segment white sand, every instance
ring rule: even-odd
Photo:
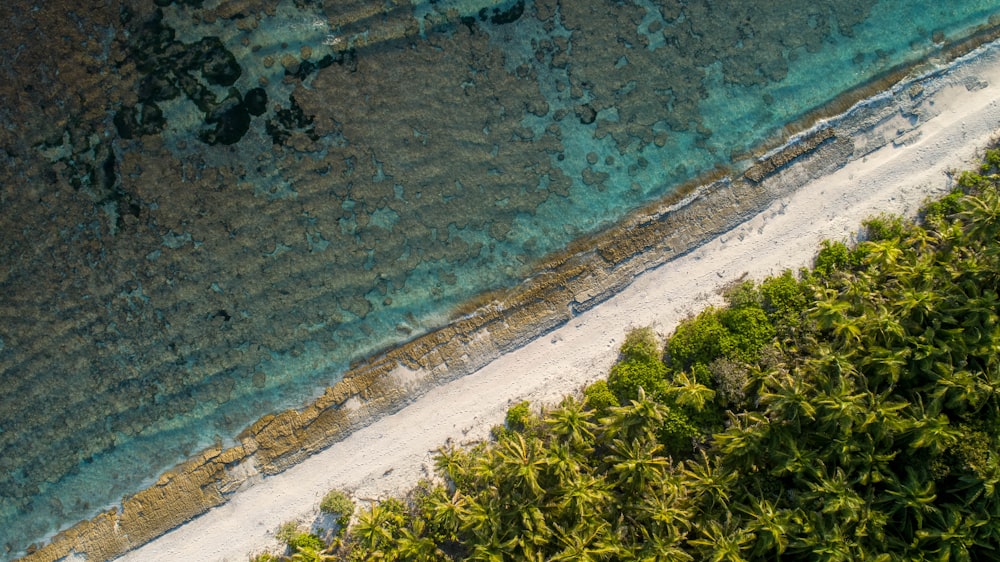
[[[1000,65],[994,55],[981,57],[946,79],[950,84],[924,104],[935,114],[915,132],[905,134],[913,143],[885,146],[827,176],[817,178],[731,232],[674,261],[642,275],[625,290],[562,327],[502,357],[473,374],[433,390],[408,407],[373,424],[281,474],[261,480],[236,493],[230,501],[121,559],[129,561],[220,560],[245,561],[249,553],[279,548],[273,531],[290,518],[312,523],[320,497],[331,488],[347,489],[364,499],[400,493],[432,471],[431,454],[449,438],[461,442],[485,438],[493,424],[501,423],[509,403],[525,399],[548,404],[605,374],[615,358],[617,347],[629,327],[653,324],[663,334],[669,333],[680,319],[718,300],[718,288],[746,273],[754,280],[809,264],[821,239],[850,240],[864,217],[886,211],[913,215],[926,196],[945,192],[951,186],[947,171],[965,168],[1000,129]],[[887,137],[896,137],[898,122],[880,125]],[[975,82],[979,85],[970,92],[965,86]]]

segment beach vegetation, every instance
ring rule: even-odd
[[[881,213],[879,215],[865,219],[862,223],[864,239],[873,242],[888,240],[902,240],[907,234],[912,225],[900,215]]]
[[[605,385],[591,384],[580,399],[569,395],[557,406],[515,416],[521,425],[475,446],[442,448],[436,459],[438,480],[424,483],[405,499],[390,499],[364,508],[337,554],[352,560],[996,560],[1000,536],[1000,196],[992,175],[936,207],[928,204],[919,223],[885,215],[866,221],[867,236],[855,245],[829,241],[820,248],[814,269],[732,286],[725,306],[710,308],[680,324],[662,346],[649,330],[627,336]]]
[[[586,387],[584,390],[584,403],[586,407],[593,410],[600,416],[606,415],[610,407],[619,405],[619,400],[611,390],[606,379],[599,379]]]
[[[338,532],[343,532],[346,528],[355,510],[355,506],[349,495],[343,491],[334,489],[325,494],[320,503],[319,507],[321,512],[336,517],[336,524],[338,527]]]
[[[659,339],[652,327],[648,327],[633,328],[628,332],[624,341],[620,348],[620,357],[625,360],[652,360],[660,358],[661,352]]]
[[[816,276],[825,278],[829,277],[836,271],[843,270],[858,265],[861,261],[861,255],[856,251],[852,251],[844,242],[824,240],[821,244],[821,247],[815,258],[811,273]]]
[[[508,409],[505,418],[505,426],[512,431],[525,431],[531,422],[531,415],[530,402],[526,401],[522,401]]]

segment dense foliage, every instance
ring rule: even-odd
[[[710,309],[683,323],[662,348],[651,329],[633,331],[609,377],[555,407],[537,413],[519,403],[493,441],[470,448],[444,447],[435,460],[442,483],[423,483],[405,501],[392,499],[361,510],[345,541],[328,550],[349,560],[995,560],[1000,558],[1000,321],[1000,198],[997,193],[1000,152],[990,151],[981,170],[960,176],[961,190],[927,206],[919,225],[886,215],[865,222],[866,240],[853,247],[840,243],[824,243],[812,268],[730,288],[727,307]]]

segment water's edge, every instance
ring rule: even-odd
[[[230,448],[212,447],[163,474],[152,486],[126,498],[118,506],[55,535],[49,543],[21,560],[55,561],[76,552],[92,560],[110,559],[141,545],[224,502],[251,478],[279,473],[347,435],[405,407],[433,387],[471,373],[507,353],[548,332],[620,291],[642,272],[661,266],[742,223],[776,200],[785,197],[810,180],[830,172],[885,145],[906,143],[909,133],[936,113],[925,101],[951,82],[949,77],[968,62],[1000,57],[1000,28],[992,28],[942,50],[943,64],[914,78],[906,75],[925,68],[926,64],[894,69],[876,81],[843,95],[801,122],[789,125],[783,146],[760,146],[761,159],[740,175],[720,169],[716,177],[704,178],[625,218],[613,228],[579,241],[561,255],[552,257],[534,276],[513,290],[484,296],[465,307],[467,314],[439,329],[353,366],[342,380],[305,408],[265,416],[238,435],[239,445]],[[892,135],[878,125],[893,121]]]

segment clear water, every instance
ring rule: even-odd
[[[334,382],[353,361],[442,325],[457,305],[485,291],[514,285],[547,255],[622,218],[625,214],[718,167],[747,165],[733,157],[784,135],[785,126],[897,65],[917,63],[937,53],[935,41],[960,39],[999,11],[999,1],[822,2],[687,2],[643,0],[620,6],[587,0],[549,16],[546,4],[528,2],[516,22],[492,23],[489,15],[516,9],[512,1],[421,2],[358,19],[371,6],[347,3],[338,8],[284,2],[250,31],[238,30],[234,20],[199,21],[193,8],[169,6],[163,20],[183,43],[217,35],[244,70],[234,87],[243,92],[264,83],[270,105],[288,109],[293,91],[306,111],[329,103],[333,117],[302,150],[276,149],[264,123],[274,110],[253,120],[246,135],[234,145],[208,147],[196,139],[203,115],[184,96],[160,104],[167,123],[159,135],[174,157],[206,168],[247,168],[228,188],[271,223],[239,219],[259,229],[238,243],[172,228],[144,251],[149,268],[190,270],[199,300],[248,326],[237,338],[191,338],[197,330],[153,305],[172,296],[165,283],[140,285],[110,296],[108,307],[146,317],[167,315],[164,329],[151,335],[115,325],[119,344],[93,351],[103,362],[140,374],[112,385],[109,370],[54,367],[37,357],[15,356],[17,338],[0,330],[0,368],[15,391],[0,405],[3,479],[0,483],[0,541],[17,551],[151,483],[159,472],[215,441],[228,442],[259,415],[300,405]],[[358,45],[356,74],[339,64],[297,80],[285,80],[281,57],[308,47],[315,62],[353,42]],[[191,249],[206,248],[218,263],[184,261]],[[31,396],[56,400],[49,412],[30,412]],[[323,78],[324,73],[352,83],[339,90]],[[464,47],[483,50],[468,69]],[[403,85],[390,79],[406,65],[423,72],[402,74]],[[464,62],[450,65],[433,50]],[[122,140],[118,150],[136,150],[135,144]],[[75,303],[54,302],[56,309],[71,310]],[[481,36],[467,40],[471,24]],[[171,203],[163,196],[150,209]],[[227,88],[212,86],[221,100]],[[58,159],[52,149],[39,158]]]

